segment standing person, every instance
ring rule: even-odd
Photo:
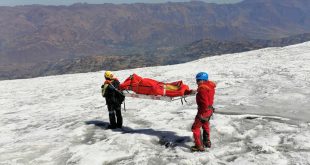
[[[209,121],[214,111],[213,104],[215,92],[215,88],[216,86],[214,82],[210,81],[209,82],[208,75],[206,72],[201,72],[196,75],[196,82],[198,86],[197,91],[196,98],[196,102],[198,106],[198,111],[194,122],[192,126],[192,130],[195,144],[196,145],[191,147],[192,152],[193,151],[205,151],[204,147],[209,148],[211,147],[210,134],[210,130]],[[201,141],[201,132],[200,128],[202,127],[203,131],[203,137],[202,135],[203,143]]]
[[[120,84],[119,80],[115,77],[111,71],[106,71],[104,75],[105,77],[105,81],[103,85],[101,86],[102,90],[102,96],[105,97],[107,106],[109,113],[109,118],[110,124],[108,127],[109,129],[122,128],[123,121],[121,111],[121,105],[124,100],[124,96],[118,89],[118,88]]]

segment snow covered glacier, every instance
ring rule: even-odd
[[[103,81],[103,72],[88,73],[43,77],[30,79],[0,81],[0,164],[87,164],[91,165],[102,164],[234,164],[301,164],[310,164],[310,42],[281,48],[270,48],[248,52],[211,57],[183,64],[176,65],[142,68],[114,72],[117,76],[122,81],[132,73],[166,82],[182,80],[192,88],[196,88],[194,76],[198,71],[207,71],[212,79],[217,83],[217,90],[215,104],[216,112],[211,121],[211,132],[212,148],[206,152],[198,153],[191,153],[188,148],[192,143],[191,125],[195,116],[196,110],[195,98],[191,96],[183,106],[180,101],[169,102],[126,98],[126,105],[127,111],[123,111],[124,123],[124,129],[109,130],[105,128],[108,123],[108,114],[105,102],[100,93],[100,87]]]

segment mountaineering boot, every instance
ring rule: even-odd
[[[116,129],[118,127],[115,125],[110,125],[112,124],[108,125],[107,129]]]
[[[203,141],[204,147],[209,148],[211,148],[211,141],[209,140],[209,136],[207,132],[204,130],[203,131],[202,139]]]
[[[206,150],[202,147],[204,146],[192,146],[191,149],[192,152],[202,152]]]
[[[203,143],[206,148],[211,148],[211,141],[209,140],[205,141]]]
[[[117,124],[116,127],[118,128],[122,128],[122,125]]]

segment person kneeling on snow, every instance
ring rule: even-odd
[[[209,121],[214,111],[213,104],[215,92],[215,88],[216,86],[214,82],[208,80],[208,74],[204,72],[201,72],[196,75],[196,80],[198,87],[196,97],[196,102],[198,106],[198,111],[194,122],[192,126],[192,130],[195,144],[196,145],[191,147],[192,151],[205,151],[204,147],[210,148],[211,147],[210,134],[210,130]],[[201,141],[201,132],[200,128],[202,127],[203,131],[203,144]]]
[[[111,71],[106,71],[104,75],[105,77],[105,81],[103,85],[101,86],[102,90],[102,96],[105,97],[107,106],[109,113],[109,118],[110,124],[108,127],[109,129],[122,128],[123,121],[121,111],[121,105],[124,100],[125,97],[118,89],[120,83],[118,79],[115,77]]]

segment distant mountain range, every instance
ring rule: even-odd
[[[199,48],[199,44],[204,46],[207,41],[215,49],[216,43],[231,43],[231,41],[254,42],[272,40],[299,34],[310,33],[310,0],[246,0],[240,3],[220,5],[200,2],[153,4],[129,4],[125,5],[104,4],[100,5],[78,4],[70,6],[43,6],[37,5],[10,7],[0,7],[0,79],[5,79],[29,77],[62,73],[68,73],[69,67],[60,71],[51,71],[51,69],[61,63],[71,62],[77,59],[95,59],[114,60],[121,57],[126,61],[131,60],[129,67],[173,63],[190,60],[204,55],[199,51],[222,52],[222,50],[209,50],[210,46]],[[109,68],[113,70],[126,67],[126,63],[121,63],[115,68],[108,62],[99,64],[100,70]],[[75,71],[90,71],[94,69],[80,66],[85,69],[71,69]],[[166,60],[175,56],[180,56],[180,60]],[[228,52],[235,52],[227,46]],[[134,61],[142,62],[135,65]],[[235,46],[234,49],[243,49]]]
[[[192,43],[186,46],[170,50],[153,52],[147,55],[143,54],[119,55],[109,56],[101,55],[79,57],[68,59],[61,59],[57,61],[39,63],[32,66],[21,67],[18,69],[5,70],[5,68],[1,69],[0,74],[0,79],[7,79],[26,78],[51,75],[55,75],[73,73],[88,72],[99,71],[104,69],[109,70],[118,70],[132,68],[151,66],[155,66],[182,63],[206,57],[218,55],[248,51],[268,47],[279,47],[310,41],[310,33],[304,34],[273,40],[253,40],[227,41],[203,40]]]
[[[207,39],[198,41],[181,48],[176,49],[170,53],[174,59],[179,59],[175,63],[180,63],[187,62],[193,60],[210,56],[242,52],[253,50],[270,47],[282,47],[286,46],[305,42],[310,40],[310,33],[304,33],[306,34],[301,34],[288,37],[270,40],[254,39],[243,40],[229,41],[219,41],[211,40]]]

